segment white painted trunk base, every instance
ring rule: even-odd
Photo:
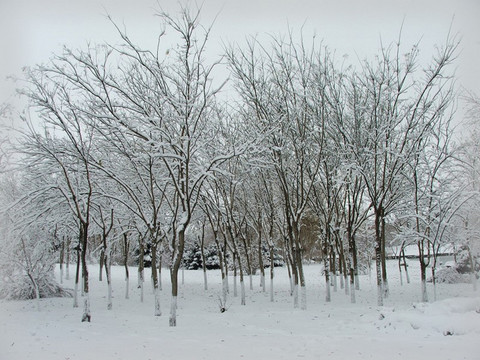
[[[331,302],[331,289],[330,280],[327,280],[325,277],[325,284],[326,290],[325,301],[327,302]]]
[[[108,287],[107,294],[107,309],[110,310],[113,308],[112,297],[112,284],[110,279],[108,279],[109,275],[107,278],[107,289]]]
[[[245,286],[244,281],[240,281],[241,293],[241,305],[246,305],[246,301]]]
[[[171,301],[170,314],[169,323],[170,327],[175,327],[177,323],[176,320],[177,301],[177,297],[176,296],[172,296]]]
[[[274,281],[272,277],[270,280],[270,301],[273,302],[274,302]]]
[[[69,266],[67,262],[66,269],[65,278],[66,280],[70,280],[70,275]]]
[[[299,285],[297,284],[294,285],[293,294],[294,308],[298,308],[299,306]]]
[[[356,292],[355,286],[350,286],[350,300],[352,304],[356,303],[356,295],[355,290]]]
[[[306,286],[301,286],[300,289],[301,294],[300,295],[300,306],[301,310],[306,310],[307,308],[307,297]]]
[[[87,321],[85,322],[90,322],[91,320],[91,315],[90,302],[90,298],[88,293],[85,294],[84,303],[84,311],[82,317],[82,322]]]
[[[76,282],[75,285],[74,289],[73,302],[73,307],[75,308],[79,307],[78,300],[78,282]]]
[[[161,316],[160,297],[160,291],[158,287],[154,289],[154,315],[157,316]]]
[[[234,297],[237,297],[238,296],[237,285],[237,277],[238,276],[234,275]]]

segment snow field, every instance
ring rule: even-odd
[[[480,359],[480,294],[473,291],[471,284],[439,284],[437,290],[438,301],[430,303],[419,303],[420,290],[417,261],[410,260],[409,269],[412,283],[401,286],[396,262],[389,262],[390,295],[382,308],[376,306],[376,287],[374,274],[360,276],[360,290],[356,292],[357,303],[352,305],[338,279],[338,291],[332,293],[332,303],[324,303],[325,291],[320,265],[305,265],[307,284],[307,310],[293,309],[286,269],[277,268],[275,282],[275,302],[270,302],[267,276],[265,293],[259,286],[259,275],[253,277],[253,290],[249,290],[249,278],[245,278],[247,306],[240,305],[240,297],[233,297],[233,277],[229,278],[230,292],[225,313],[220,313],[218,300],[221,293],[220,271],[208,271],[208,291],[203,290],[203,271],[185,271],[185,284],[180,281],[177,328],[168,327],[168,313],[170,306],[170,286],[168,270],[163,269],[161,298],[162,316],[154,317],[153,292],[147,279],[145,286],[145,300],[141,304],[135,268],[130,269],[130,299],[125,299],[124,268],[112,267],[113,295],[113,310],[107,310],[107,283],[98,281],[98,266],[90,266],[92,323],[81,323],[82,308],[72,308],[73,299],[42,299],[39,312],[35,301],[0,302],[0,360],[34,359],[104,359],[283,359],[437,359]],[[432,284],[428,284],[429,298],[433,300]],[[73,280],[69,279],[63,284],[73,288]],[[148,269],[144,278],[151,279]]]

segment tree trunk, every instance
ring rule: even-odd
[[[246,298],[245,289],[244,278],[244,274],[242,269],[240,269],[240,278],[241,296],[241,305],[246,305]]]
[[[76,247],[77,259],[76,272],[75,281],[74,294],[74,298],[73,307],[75,308],[79,306],[78,301],[78,290],[80,278],[80,245],[78,245],[77,249]]]
[[[157,239],[152,237],[151,242],[152,240],[151,251],[151,272],[153,288],[154,296],[154,316],[161,316],[160,297],[158,281],[157,262]]]
[[[85,321],[90,322],[91,320],[90,302],[89,291],[89,276],[86,258],[87,253],[88,239],[88,223],[83,223],[81,227],[81,237],[82,241],[81,256],[82,267],[83,283],[83,287],[85,296],[84,303],[84,312],[82,316],[82,322]]]
[[[40,311],[40,293],[37,281],[35,280],[30,271],[31,270],[27,270],[27,274],[29,278],[32,283],[34,289],[34,293],[37,305],[37,310]]]
[[[246,237],[242,237],[242,241],[244,246],[246,259],[247,265],[247,270],[249,277],[249,284],[250,290],[253,290],[253,271],[252,267],[250,254],[251,248],[251,246],[247,246],[247,242],[245,238]],[[250,245],[250,240],[249,243]]]
[[[144,298],[144,247],[143,242],[144,241],[140,240],[139,249],[139,253],[138,274],[138,288],[140,288],[140,300],[143,304]]]
[[[375,211],[375,233],[376,237],[375,252],[376,268],[377,290],[377,306],[383,306],[383,300],[384,296],[383,292],[382,273],[382,255],[381,232],[380,226],[381,221],[381,217],[379,211]]]
[[[471,282],[473,289],[473,291],[477,292],[477,282],[475,270],[475,266],[476,264],[473,257],[470,246],[469,244],[468,249],[468,254],[470,262],[471,271],[470,272],[470,276]],[[470,238],[469,241],[470,242],[471,242]]]
[[[324,237],[322,245],[323,259],[324,266],[325,288],[326,292],[325,297],[325,301],[327,302],[331,302],[330,275],[331,270],[330,269],[330,264],[331,264],[329,252],[329,246],[328,241],[329,237],[328,230],[326,230],[324,234]]]
[[[225,276],[224,279],[224,288],[225,294],[229,294],[229,271],[227,254],[227,250],[226,241],[225,241],[222,252],[224,257],[224,262],[223,260]]]
[[[356,303],[356,291],[354,281],[355,283],[355,275],[354,270],[352,267],[350,270],[350,295],[351,303]]]
[[[389,289],[387,273],[386,260],[386,244],[385,223],[385,218],[384,213],[382,208],[381,229],[381,249],[382,271],[382,279],[383,293],[385,298],[388,297],[389,293]]]
[[[163,244],[159,253],[158,260],[158,287],[161,292],[163,288],[162,281],[162,267],[163,249]]]
[[[169,325],[174,328],[177,324],[176,309],[177,311],[178,285],[178,272],[181,264],[184,251],[185,241],[185,237],[186,223],[182,223],[180,227],[177,232],[177,240],[178,242],[174,248],[173,260],[171,270],[171,279],[172,293],[170,314]]]
[[[294,288],[292,276],[291,264],[290,257],[287,244],[284,244],[284,247],[283,252],[286,265],[289,279],[290,289],[290,296],[293,296],[293,292]]]
[[[298,275],[298,282],[300,286],[300,307],[303,311],[307,309],[306,283],[304,274],[302,257],[302,249],[299,237],[299,231],[297,231],[295,237],[296,246],[295,251]]]
[[[356,290],[355,285],[355,260],[356,254],[355,256],[356,248],[355,243],[356,243],[354,235],[353,236],[351,225],[347,229],[347,234],[349,247],[348,260],[348,270],[350,282],[350,297],[351,303],[356,303],[355,290]]]
[[[355,284],[355,290],[360,290],[359,274],[358,263],[358,252],[356,244],[356,237],[354,232],[352,235],[352,245],[353,253],[352,251],[353,261],[354,270]]]
[[[126,283],[125,294],[125,299],[129,299],[129,273],[128,262],[129,248],[128,235],[125,233],[123,236],[124,242],[123,246],[124,254],[123,253],[124,257],[125,279]]]
[[[270,245],[270,301],[273,302],[274,302],[274,247],[271,243]]]
[[[399,253],[398,258],[399,278],[400,276],[400,285],[403,286],[403,282],[402,267],[401,261],[402,257],[401,258],[401,253]]]
[[[99,281],[103,281],[103,269],[105,261],[105,257],[106,257],[104,250],[102,249],[100,253],[99,264]]]
[[[426,282],[426,270],[427,266],[421,256],[420,258],[420,262],[421,278],[421,286],[422,302],[428,302],[428,296]]]
[[[65,253],[65,241],[63,238],[61,246],[59,263],[60,269],[60,284],[63,284],[63,279],[64,275],[63,272],[63,268]]]
[[[333,287],[333,291],[336,292],[337,292],[337,271],[336,267],[337,263],[336,257],[337,257],[336,253],[335,253],[333,245],[331,245],[329,254],[330,252],[331,279]]]
[[[237,287],[237,267],[236,263],[237,255],[234,253],[232,253],[233,260],[234,282],[234,297],[236,297],[238,296]],[[239,258],[238,261],[240,261]]]
[[[70,238],[67,237],[66,252],[66,268],[65,279],[68,280],[70,279],[70,268],[69,270],[70,264]]]
[[[204,248],[205,229],[205,225],[203,222],[202,227],[202,234],[200,240],[200,245],[202,262],[202,266],[204,282],[204,290],[206,291],[208,290],[207,273],[206,262]]]
[[[212,226],[215,242],[216,243],[219,260],[219,265],[221,273],[222,283],[222,300],[224,305],[226,302],[228,290],[227,278],[227,274],[225,270],[224,260],[225,260],[223,253],[224,253],[219,241],[218,236],[218,230],[213,228],[213,226]]]
[[[259,230],[258,239],[258,257],[259,261],[260,279],[260,286],[262,287],[262,291],[265,291],[265,272],[263,260],[262,247],[262,241],[261,230]]]
[[[110,310],[113,308],[112,297],[112,292],[111,271],[111,254],[107,254],[109,255],[105,255],[105,270],[107,281],[108,292],[107,303],[107,309]]]

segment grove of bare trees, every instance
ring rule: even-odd
[[[161,316],[161,270],[169,268],[170,284],[169,326],[177,326],[179,271],[185,264],[185,253],[197,244],[207,287],[208,251],[212,250],[224,280],[223,303],[227,297],[229,273],[233,272],[235,297],[239,278],[242,305],[246,305],[246,278],[253,289],[252,275],[259,271],[261,288],[274,300],[275,258],[281,258],[289,273],[294,307],[307,309],[307,286],[317,286],[305,278],[303,268],[307,260],[322,263],[326,286],[325,301],[331,301],[330,288],[337,289],[337,281],[354,303],[360,275],[374,263],[380,307],[389,293],[387,267],[390,232],[402,250],[415,244],[421,269],[422,299],[428,301],[426,287],[428,265],[435,283],[436,256],[452,244],[467,244],[473,255],[478,249],[477,221],[469,210],[478,202],[478,138],[466,143],[454,142],[456,94],[454,68],[458,43],[454,36],[447,38],[428,62],[420,59],[420,43],[405,49],[400,40],[382,48],[373,57],[350,65],[336,58],[332,49],[291,32],[265,41],[251,37],[243,44],[226,45],[223,57],[211,60],[206,54],[210,30],[201,25],[199,11],[183,8],[178,17],[159,13],[165,31],[159,34],[157,49],[145,49],[130,39],[127,33],[111,21],[118,33],[118,43],[97,45],[78,50],[66,48],[46,63],[26,70],[18,92],[28,101],[28,108],[20,115],[23,125],[6,153],[2,142],[1,163],[1,273],[7,284],[0,291],[1,296],[24,297],[11,289],[32,289],[34,298],[69,293],[54,282],[53,267],[60,261],[61,278],[70,276],[70,266],[75,268],[74,306],[78,306],[79,291],[83,300],[83,321],[91,321],[89,277],[99,264],[99,275],[107,274],[107,308],[113,308],[110,268],[114,264],[125,265],[127,299],[131,265],[138,266],[138,284],[143,302],[144,267],[151,267],[155,316]],[[167,33],[178,41],[173,48],[165,38]],[[470,103],[478,109],[474,96]]]

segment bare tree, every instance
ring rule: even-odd
[[[314,85],[312,79],[315,68],[313,62],[316,53],[315,49],[308,50],[303,42],[297,45],[291,33],[287,39],[274,39],[272,49],[264,49],[257,40],[251,40],[247,45],[247,49],[231,49],[226,52],[232,72],[236,79],[236,87],[250,114],[256,116],[254,125],[260,131],[269,134],[267,138],[270,161],[275,169],[279,191],[282,195],[287,238],[289,242],[289,250],[292,255],[292,267],[294,282],[294,306],[299,307],[299,290],[301,294],[300,308],[306,309],[306,283],[303,271],[302,256],[302,242],[300,238],[301,219],[305,211],[312,188],[314,179],[319,170],[319,159],[322,155],[322,151],[315,139],[321,132],[323,119],[318,112],[322,106],[321,100],[315,96]]]
[[[402,178],[408,164],[415,156],[423,140],[428,137],[430,128],[442,117],[445,110],[451,105],[450,88],[450,75],[447,68],[454,59],[458,43],[449,38],[444,46],[438,48],[438,52],[429,65],[422,71],[421,76],[417,76],[418,66],[418,46],[414,46],[408,54],[401,55],[400,42],[382,50],[380,56],[374,61],[365,61],[362,72],[357,78],[366,100],[361,100],[369,109],[364,115],[363,121],[366,126],[360,139],[364,146],[356,152],[357,163],[364,179],[374,215],[376,245],[375,250],[378,293],[378,304],[383,306],[383,299],[388,292],[385,256],[385,226],[386,218],[402,197],[404,185]]]

